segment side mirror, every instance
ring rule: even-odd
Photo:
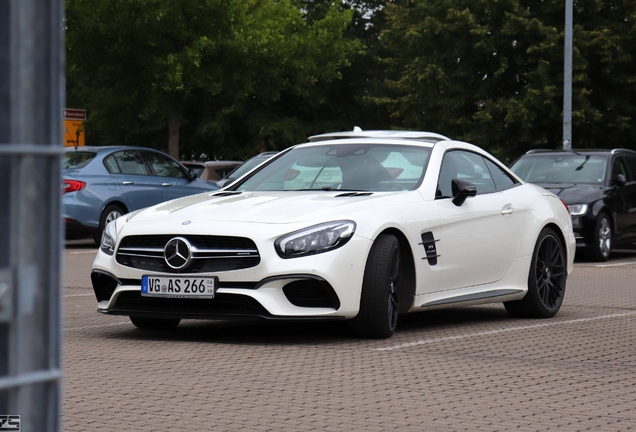
[[[197,178],[197,174],[195,170],[191,169],[187,169],[187,173],[188,179],[189,181],[193,181]]]
[[[619,187],[622,187],[626,185],[626,177],[622,174],[620,173],[616,175],[614,183]]]
[[[465,201],[468,197],[473,197],[477,195],[477,190],[475,186],[470,182],[464,179],[454,178],[452,181],[452,188],[453,198],[452,202],[457,206],[461,206]]]

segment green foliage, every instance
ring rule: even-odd
[[[374,101],[387,107],[391,114],[394,127],[431,130],[476,143],[505,159],[513,158],[530,148],[559,148],[562,138],[564,2],[559,0],[411,0],[386,5],[387,25],[382,35],[390,54],[382,57],[388,71],[384,91],[375,95]],[[636,113],[633,97],[635,65],[633,61],[634,15],[636,4],[630,0],[612,1],[597,0],[575,3],[573,102],[573,140],[576,147],[626,146],[625,140],[615,134],[619,131],[635,139],[631,123]]]
[[[181,154],[206,152],[210,155],[230,157],[241,153],[268,124],[250,124],[251,108],[255,103],[266,106],[277,102],[286,93],[302,98],[308,97],[317,84],[340,78],[340,69],[347,64],[348,54],[360,47],[356,41],[341,38],[351,18],[351,13],[334,6],[328,8],[322,18],[309,23],[299,8],[290,0],[184,0],[167,2],[162,0],[67,0],[67,67],[69,104],[88,109],[87,140],[90,144],[133,143],[165,149],[168,135],[168,118],[176,112],[182,144]],[[259,146],[281,145],[270,142],[268,136],[261,136]],[[288,129],[286,135],[295,135]]]
[[[559,148],[562,144],[564,0],[66,0],[67,106],[88,109],[87,140],[89,144],[129,143],[168,149],[168,136],[178,134],[181,157],[190,158],[204,153],[211,158],[244,158],[261,151],[282,149],[317,133],[351,129],[354,125],[367,129],[389,128],[430,130],[475,143],[509,162],[530,148]],[[636,3],[632,0],[576,0],[574,7],[573,141],[575,147],[636,147],[636,39]]]

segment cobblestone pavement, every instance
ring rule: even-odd
[[[568,282],[564,306],[555,318],[547,320],[512,319],[500,304],[422,313],[401,318],[396,334],[389,340],[360,340],[347,337],[340,324],[274,324],[258,322],[215,322],[185,321],[173,332],[140,332],[124,317],[98,315],[90,287],[64,284],[65,313],[63,391],[63,431],[386,431],[396,429],[407,431],[628,431],[636,429],[636,253],[617,253],[607,264],[578,263]],[[66,262],[91,261],[90,253],[73,255],[67,247]]]

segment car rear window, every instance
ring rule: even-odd
[[[79,169],[85,166],[96,156],[96,152],[78,151],[68,152],[64,153],[63,166],[64,169]]]

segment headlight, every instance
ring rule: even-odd
[[[290,258],[309,255],[316,254],[332,250],[342,246],[348,242],[355,232],[356,226],[355,222],[344,220],[325,223],[300,230],[286,235],[280,238],[275,241],[275,248],[279,256],[283,258]]]
[[[586,213],[588,208],[588,204],[576,204],[572,205],[569,205],[571,216],[580,216],[585,214]]]
[[[113,255],[117,239],[116,225],[116,221],[112,221],[107,225],[102,234],[100,246],[101,251],[109,255]]]

